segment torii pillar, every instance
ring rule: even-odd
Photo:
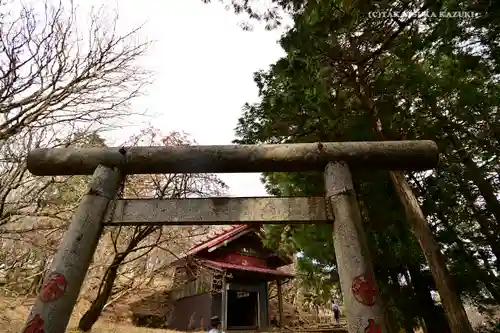
[[[325,170],[325,183],[327,200],[332,210],[334,216],[333,229],[333,239],[340,281],[345,307],[345,315],[347,319],[349,333],[383,333],[387,332],[383,311],[378,293],[366,238],[362,224],[360,212],[349,169],[345,162],[328,163]]]

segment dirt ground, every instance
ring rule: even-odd
[[[20,299],[0,297],[0,322],[1,332],[12,333],[20,333],[33,302],[33,300],[27,299]],[[128,324],[120,324],[108,321],[103,318],[97,322],[92,330],[93,333],[185,333],[177,331],[161,329],[153,329],[138,327]],[[76,329],[77,323],[82,314],[76,307],[74,314],[68,326],[67,333],[74,333],[78,332]],[[421,330],[416,330],[416,333],[421,333]],[[345,323],[345,318],[342,318],[342,322]]]
[[[33,302],[32,300],[23,300],[11,298],[0,298],[0,331],[7,333],[20,333]],[[124,325],[108,322],[104,320],[99,320],[92,330],[92,332],[99,333],[178,333],[182,333],[182,332],[160,329],[152,329],[136,327],[129,325]],[[73,333],[78,332],[75,328],[77,325],[77,321],[79,318],[77,311],[77,315],[72,318],[68,326],[67,333]]]
[[[13,333],[20,333],[31,307],[33,304],[33,299],[24,299],[6,298],[0,296],[0,332]],[[104,315],[94,326],[91,332],[94,333],[186,333],[184,332],[161,329],[153,329],[137,327],[130,324],[118,323],[112,322],[106,319]],[[74,333],[78,332],[76,328],[78,321],[86,307],[81,307],[81,310],[77,304],[73,315],[68,326],[67,333]]]

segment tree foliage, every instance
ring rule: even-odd
[[[379,139],[377,129],[382,127],[386,140],[431,139],[438,143],[441,159],[437,169],[423,173],[408,173],[406,177],[422,207],[428,223],[439,242],[458,290],[466,301],[484,307],[500,302],[497,272],[500,259],[498,232],[500,222],[498,192],[498,112],[499,66],[498,3],[451,1],[434,2],[368,1],[288,1],[284,3],[272,2],[291,13],[295,25],[281,37],[280,43],[287,55],[254,77],[261,97],[257,103],[245,105],[236,130],[239,143],[272,143],[371,140]],[[445,332],[446,324],[435,315],[440,311],[430,292],[436,289],[421,250],[408,225],[407,216],[399,201],[387,172],[370,171],[355,172],[355,185],[381,292],[390,315],[390,326],[396,331],[417,326],[419,318],[423,318],[430,332]],[[270,226],[268,245],[303,254],[299,267],[308,279],[314,275],[319,282],[325,274],[332,276],[325,290],[335,282],[336,266],[330,226]],[[320,195],[324,193],[322,175],[314,173],[266,174],[264,180],[268,191],[275,195]],[[445,15],[454,11],[474,11],[474,16]],[[371,14],[376,11],[393,15]]]

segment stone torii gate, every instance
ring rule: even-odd
[[[379,299],[372,266],[349,168],[362,168],[396,170],[426,170],[436,166],[438,159],[438,149],[433,141],[383,141],[375,142],[315,143],[268,145],[186,146],[113,148],[71,148],[37,149],[28,154],[28,170],[37,176],[72,175],[93,175],[86,194],[82,199],[47,273],[39,294],[23,329],[23,333],[61,333],[65,331],[104,226],[137,225],[192,225],[266,223],[334,223],[333,237],[349,333],[386,333],[387,329]],[[148,199],[122,200],[117,197],[126,174],[181,173],[224,173],[313,171],[324,170],[326,197],[281,197],[184,199],[170,200]]]

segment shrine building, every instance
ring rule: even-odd
[[[204,240],[190,249],[186,255],[172,264],[175,269],[174,285],[179,285],[172,291],[173,309],[167,328],[181,330],[208,329],[211,317],[217,316],[221,319],[223,331],[228,332],[265,330],[270,327],[268,288],[270,283],[277,283],[278,291],[279,322],[283,324],[283,307],[281,291],[281,286],[284,280],[292,278],[294,276],[277,268],[293,263],[291,258],[281,256],[263,246],[260,227],[251,227],[247,225],[237,225],[224,228],[214,236]]]

